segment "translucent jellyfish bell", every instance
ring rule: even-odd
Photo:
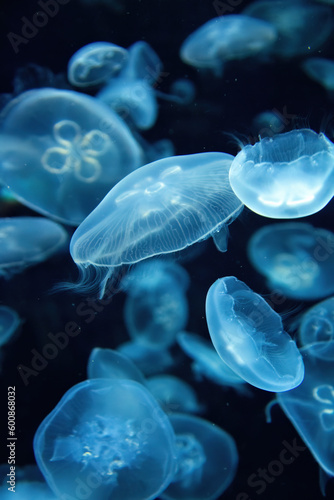
[[[230,434],[208,421],[194,416],[179,414],[172,414],[170,420],[176,435],[177,467],[176,473],[171,483],[160,496],[164,500],[214,500],[221,498],[221,494],[228,488],[235,476],[238,463],[238,451],[234,440]]]
[[[199,413],[203,410],[203,406],[199,404],[196,393],[190,385],[180,378],[170,375],[157,375],[146,380],[146,385],[166,413],[184,412],[185,413]]]
[[[334,61],[328,59],[317,57],[312,57],[314,58],[309,58],[302,62],[301,66],[305,73],[311,78],[320,84],[329,91],[334,91]]]
[[[18,329],[21,323],[20,318],[16,311],[11,308],[7,306],[1,305],[0,308],[0,347],[7,343],[12,337]]]
[[[113,379],[127,379],[136,381],[142,384],[145,384],[145,379],[143,375],[140,371],[130,359],[121,353],[111,349],[95,348],[90,353],[87,365],[87,377],[90,379],[98,378]]]
[[[273,290],[277,290],[287,297],[302,300],[316,300],[334,293],[334,234],[324,229],[315,228],[309,224],[297,222],[271,224],[260,229],[254,233],[248,244],[248,256],[254,267],[267,278],[268,287]]]
[[[40,425],[34,437],[34,450],[37,463],[52,491],[60,498],[93,498],[99,500],[110,498],[114,500],[150,500],[156,498],[172,479],[175,468],[175,437],[170,422],[150,393],[141,385],[136,382],[128,380],[117,380],[95,379],[85,381],[74,386],[66,393],[55,408]]]
[[[297,388],[277,395],[278,401],[284,412],[294,426],[320,466],[330,475],[334,475],[333,441],[334,435],[334,366],[333,361],[334,341],[311,344],[301,349],[305,366],[305,377],[302,383]],[[326,358],[323,343],[332,351],[330,356]]]
[[[246,381],[254,386],[264,390],[275,392],[287,391],[297,386],[302,382],[304,375],[304,367],[302,359],[295,343],[283,328],[282,321],[279,315],[275,313],[263,298],[254,292],[244,283],[233,277],[226,277],[217,280],[209,289],[206,300],[206,316],[208,327],[213,344],[219,355],[231,369]]]
[[[183,61],[198,68],[203,67],[217,69],[221,67],[224,61],[236,59],[242,59],[247,57],[256,55],[263,51],[275,41],[277,36],[275,27],[267,22],[241,15],[229,15],[215,18],[209,21],[199,28],[186,39],[183,43],[180,50],[180,56]]]
[[[126,177],[115,186],[98,206],[75,231],[70,244],[70,252],[81,273],[80,286],[86,287],[100,283],[100,293],[103,295],[107,280],[123,265],[131,265],[153,256],[179,251],[220,231],[238,215],[243,206],[230,187],[228,179],[228,172],[233,156],[222,153],[202,153],[192,155],[171,157],[154,162],[138,169]],[[97,272],[97,279],[94,283],[91,274],[92,270]]]
[[[150,45],[146,42],[142,41],[138,41],[131,45],[128,49],[129,58],[121,73],[121,77],[128,80],[140,80],[144,81],[150,85],[153,86],[158,80],[163,67],[162,63],[159,57]]]
[[[329,342],[334,340],[334,297],[330,297],[330,298],[318,303],[303,314],[299,329],[299,336],[301,344],[304,346],[317,342]]]
[[[68,64],[68,78],[71,84],[77,87],[90,87],[100,85],[106,83],[112,77],[118,74],[124,66],[128,58],[128,54],[127,50],[112,43],[106,42],[95,42],[84,46],[77,51],[71,58]]]
[[[47,259],[59,251],[65,248],[65,245],[68,241],[68,235],[64,228],[59,224],[45,218],[39,217],[14,217],[10,218],[0,218],[0,276],[9,277],[13,274],[20,272],[30,266],[34,265]]]
[[[124,122],[111,110],[102,103],[92,97],[72,91],[45,88],[26,92],[12,101],[2,112],[0,134],[0,181],[10,188],[20,201],[41,213],[50,215],[68,224],[78,225],[96,206],[114,184],[131,171],[139,166],[142,160],[142,151]]]
[[[323,208],[331,199],[334,193],[334,146],[324,134],[318,134],[309,129],[300,129],[270,137],[266,137],[255,144],[245,146],[236,156],[231,166],[230,173],[230,183],[235,193],[245,205],[253,211],[265,217],[278,218],[296,218],[314,214]]]

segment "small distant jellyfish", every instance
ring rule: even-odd
[[[276,110],[271,111],[267,110],[256,115],[252,122],[252,129],[254,132],[254,136],[262,138],[267,137],[271,137],[282,132],[284,130],[286,123],[286,118],[280,113]]]
[[[303,70],[310,78],[314,80],[320,84],[329,91],[334,91],[334,61],[328,59],[317,57],[312,57],[314,58],[309,58],[302,62],[301,66]]]
[[[142,385],[130,380],[117,380],[93,379],[77,384],[66,393],[55,408],[40,425],[34,437],[34,450],[37,463],[52,491],[60,498],[76,498],[83,493],[87,496],[93,495],[94,500],[105,500],[109,498],[116,500],[154,500],[167,486],[173,477],[175,469],[175,439],[173,430],[168,419],[152,396]]]
[[[9,307],[8,306],[0,305],[0,347],[7,343],[11,339],[18,329],[21,323],[20,318],[16,311]]]
[[[186,63],[199,68],[211,68],[217,71],[222,67],[224,62],[230,60],[248,58],[246,57],[255,56],[264,51],[272,44],[276,41],[277,36],[275,27],[270,23],[241,15],[229,15],[215,18],[209,21],[199,28],[186,39],[183,43],[180,50],[180,57]]]
[[[284,331],[281,318],[267,303],[262,297],[254,292],[244,283],[233,277],[226,277],[217,280],[209,289],[206,300],[206,316],[208,327],[213,344],[219,355],[231,369],[246,381],[252,385],[263,390],[274,392],[288,391],[296,387],[302,382],[304,375],[304,367],[302,358],[295,343],[288,333]]]
[[[171,483],[160,496],[164,500],[217,500],[232,482],[236,474],[238,463],[238,451],[233,437],[222,429],[206,420],[196,417],[179,413],[170,415],[170,420],[176,435],[177,470]]]
[[[126,63],[128,58],[128,53],[126,49],[109,42],[95,42],[84,46],[77,51],[71,58],[68,64],[68,78],[70,83],[77,87],[93,87],[107,83],[109,79],[113,77],[119,73]]]
[[[277,395],[278,402],[320,466],[330,476],[334,475],[333,441],[334,435],[334,366],[333,361],[334,341],[320,342],[303,347],[300,351],[303,357],[305,366],[305,377],[302,383],[295,389]],[[323,344],[331,351],[331,355],[327,356]]]
[[[45,218],[39,217],[26,217],[0,218],[0,277],[10,278],[14,274],[21,272],[26,268],[48,259],[51,256],[64,249],[68,239],[68,234],[64,228],[59,224]]]
[[[159,57],[153,49],[147,42],[141,41],[137,41],[128,48],[128,60],[121,73],[121,77],[127,80],[140,80],[145,82],[152,86],[159,80],[160,73],[162,72],[163,66]]]
[[[302,1],[278,0],[259,0],[252,3],[243,10],[243,14],[261,20],[271,23],[277,31],[278,36],[276,42],[271,46],[272,53],[282,58],[287,59],[307,54],[315,51],[321,47],[328,39],[333,29],[333,16],[331,8]]]
[[[318,134],[309,129],[300,129],[270,137],[265,137],[255,144],[245,146],[236,156],[231,166],[230,173],[230,181],[233,191],[248,208],[258,214],[266,217],[283,219],[303,217],[316,213],[326,206],[333,196],[334,192],[334,145],[323,133]]]
[[[302,345],[305,346],[317,342],[329,342],[334,340],[334,297],[331,297],[322,301],[312,307],[303,314],[299,329],[299,338]]]
[[[0,133],[0,181],[6,185],[22,203],[39,212],[71,225],[77,225],[93,210],[114,184],[142,163],[142,150],[133,137],[128,127],[113,111],[93,97],[71,91],[44,88],[26,92],[14,99],[2,110]]]
[[[195,391],[190,385],[180,378],[170,375],[157,375],[147,379],[146,384],[147,387],[162,407],[167,414],[178,412],[179,413],[199,413],[203,410],[203,406],[199,402]]]
[[[126,379],[133,380],[145,385],[145,379],[143,375],[140,371],[130,359],[121,353],[111,349],[95,348],[91,351],[87,365],[87,377],[90,379],[98,378],[111,379]]]
[[[287,297],[300,300],[315,300],[325,297],[334,293],[334,234],[326,229],[315,228],[309,224],[297,222],[288,222],[280,224],[272,224],[264,227],[255,232],[248,243],[248,257],[255,268],[267,278],[267,285],[271,290],[275,290]]]
[[[128,357],[139,369],[145,376],[149,376],[161,373],[172,368],[175,362],[171,353],[168,349],[164,349],[159,346],[156,348],[134,341],[130,341],[119,345],[116,350]]]
[[[124,265],[131,265],[157,255],[173,253],[200,241],[225,232],[226,226],[238,216],[243,206],[230,187],[228,173],[233,157],[223,153],[201,153],[192,155],[166,158],[141,167],[120,181],[77,229],[72,238],[70,246],[71,256],[79,268],[81,276],[77,287],[86,290],[99,283],[100,296],[103,296],[107,281]],[[96,273],[94,281],[92,274]]]

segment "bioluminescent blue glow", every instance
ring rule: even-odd
[[[302,358],[295,343],[288,333],[284,331],[281,318],[268,304],[262,297],[251,290],[246,284],[234,277],[226,277],[217,280],[209,289],[206,300],[206,316],[208,327],[213,344],[219,355],[230,368],[242,378],[252,385],[261,389],[274,392],[287,391],[297,386],[302,382],[304,375],[304,368]]]
[[[201,413],[203,410],[203,406],[199,402],[195,390],[186,382],[182,379],[169,374],[165,375],[158,375],[148,378],[146,382],[146,387],[147,387],[166,413]]]
[[[130,359],[121,353],[111,349],[103,348],[94,348],[90,354],[87,365],[87,377],[90,379],[100,378],[109,379],[127,379],[136,381],[141,384],[145,384],[145,379],[143,375]]]
[[[302,317],[299,329],[299,338],[303,347],[316,342],[334,341],[334,297],[331,297],[316,304],[305,312]]]

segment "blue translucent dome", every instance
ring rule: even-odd
[[[87,377],[90,379],[100,378],[109,379],[127,379],[136,381],[142,384],[145,384],[145,379],[143,375],[140,371],[129,358],[121,353],[111,349],[103,348],[94,348],[90,354],[87,365]]]
[[[175,468],[175,437],[170,422],[150,393],[141,385],[134,381],[122,380],[93,379],[77,384],[66,393],[55,408],[40,425],[34,437],[34,450],[37,463],[52,491],[61,498],[83,498],[79,495],[93,496],[94,500],[105,500],[109,498],[116,500],[153,500],[166,488],[173,476]]]
[[[142,152],[127,126],[114,112],[95,98],[72,91],[44,88],[26,92],[11,101],[2,112],[0,131],[0,182],[6,184],[20,201],[39,212],[53,217],[68,224],[77,225],[91,212],[116,182],[141,164]]]
[[[230,183],[235,193],[248,208],[262,216],[281,219],[302,217],[316,213],[324,207],[331,199],[334,193],[334,144],[323,134],[318,134],[309,129],[301,129],[269,137],[265,137],[252,146],[247,144],[237,155],[231,165],[230,174]]]
[[[110,78],[118,74],[128,59],[128,54],[127,50],[112,43],[106,42],[94,42],[84,46],[74,53],[68,64],[68,78],[71,84],[78,87],[87,87],[99,85],[107,83]]]
[[[126,177],[115,186],[98,206],[83,222],[74,233],[70,246],[71,256],[81,271],[81,281],[78,285],[89,286],[93,283],[90,270],[95,269],[100,286],[100,293],[103,295],[107,279],[114,274],[119,266],[133,264],[153,256],[179,251],[220,231],[238,215],[243,206],[230,187],[228,177],[228,173],[233,157],[223,153],[204,153],[166,158],[139,168]]]
[[[7,343],[13,336],[18,329],[20,325],[21,321],[19,316],[16,311],[9,307],[8,306],[0,305],[0,347]]]
[[[334,293],[334,234],[324,229],[315,228],[309,224],[297,222],[271,224],[256,231],[251,238],[248,245],[248,256],[254,267],[267,278],[268,287],[290,298],[304,300],[316,300]]]
[[[282,321],[280,317],[267,303],[262,297],[254,292],[244,283],[233,277],[226,277],[217,280],[209,289],[206,300],[206,316],[208,327],[213,344],[219,355],[231,369],[251,385],[267,391],[278,392],[289,390],[297,386],[302,382],[304,375],[304,368],[302,358],[295,343],[283,328]]]
[[[235,476],[238,464],[238,452],[234,440],[230,434],[208,421],[194,416],[179,414],[170,415],[170,420],[176,435],[177,468],[176,473],[171,483],[161,495],[162,500],[213,500],[218,499],[231,483]]]
[[[306,311],[302,317],[299,329],[299,337],[300,341],[303,346],[317,342],[329,342],[334,340],[334,297],[331,297],[318,303]]]

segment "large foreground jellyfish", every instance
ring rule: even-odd
[[[267,278],[268,287],[279,292],[292,299],[307,300],[316,300],[334,293],[334,234],[324,229],[315,228],[309,224],[297,222],[273,224],[264,227],[255,232],[249,242],[248,249],[248,257],[256,269]]]
[[[94,500],[148,500],[156,498],[166,487],[173,477],[175,466],[175,439],[173,430],[167,417],[152,396],[142,385],[130,380],[117,380],[96,379],[85,381],[74,386],[66,393],[56,407],[39,426],[34,439],[34,450],[37,463],[51,489],[61,499],[84,498],[94,498]]]
[[[275,27],[269,23],[264,21],[241,15],[230,15],[215,18],[209,21],[199,28],[186,39],[183,43],[180,50],[180,56],[183,61],[196,67],[204,67],[214,69],[218,71],[226,60],[240,59],[256,55],[263,51],[275,41],[277,36]]]
[[[68,241],[68,235],[66,231],[60,224],[42,217],[13,217],[9,218],[0,218],[0,276],[9,277],[14,274],[22,271],[28,267],[34,265],[47,259],[59,251],[63,249]]]
[[[176,435],[177,467],[176,473],[170,485],[161,495],[162,500],[216,500],[228,487],[234,479],[238,463],[238,452],[234,440],[230,434],[210,422],[200,418],[179,413],[169,416]]]
[[[322,209],[331,199],[334,193],[334,145],[323,133],[318,134],[309,129],[299,129],[272,137],[266,137],[255,144],[245,146],[236,156],[231,166],[230,173],[230,183],[235,193],[245,205],[253,211],[265,217],[278,218],[295,218],[307,216],[315,213]]]
[[[281,318],[268,304],[262,297],[254,292],[244,283],[233,277],[226,277],[217,280],[209,289],[206,300],[206,317],[211,339],[218,353],[228,366],[246,381],[254,386],[267,391],[278,392],[287,391],[297,386],[302,382],[304,375],[304,367],[302,358],[294,342],[288,333],[284,331]]]
[[[2,112],[0,132],[0,181],[10,188],[20,201],[41,213],[51,216],[69,224],[78,225],[97,205],[115,183],[141,164],[142,152],[127,126],[115,113],[102,103],[92,97],[72,91],[45,88],[25,92],[10,102]]]
[[[277,394],[278,402],[306,444],[316,460],[325,472],[332,476],[334,475],[334,458],[333,449],[334,427],[334,366],[333,361],[334,341],[312,344],[301,349],[305,366],[305,377],[299,387],[285,393]]]
[[[169,157],[144,166],[131,173],[114,187],[97,207],[76,230],[71,240],[70,251],[73,259],[81,271],[81,280],[79,285],[86,287],[92,285],[91,269],[96,270],[102,296],[108,279],[121,265],[130,265],[156,255],[172,253],[183,249],[216,233],[224,239],[226,225],[238,216],[243,206],[230,187],[228,177],[228,173],[233,157],[223,153],[202,153],[193,155]]]

